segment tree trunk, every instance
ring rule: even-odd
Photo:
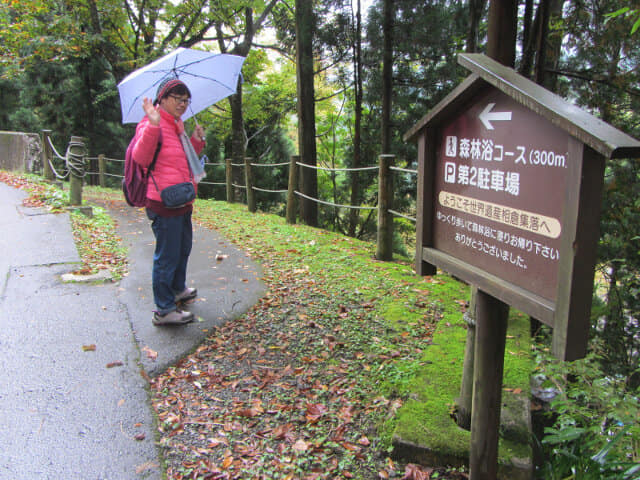
[[[393,38],[392,33],[394,18],[393,0],[384,0],[383,13],[383,35],[384,39],[383,56],[382,89],[382,114],[381,137],[381,154],[391,154],[391,114],[392,102],[393,80],[392,74],[393,64]]]
[[[517,10],[518,2],[515,0],[493,0],[490,2],[489,15],[489,27],[488,36],[487,55],[502,64],[511,67],[515,65],[515,59],[517,24]]]
[[[239,80],[236,94],[232,95],[230,99],[232,118],[232,164],[241,165],[244,163],[246,139],[243,120],[242,99],[242,85],[240,80]],[[240,167],[232,167],[232,182],[237,185],[244,185],[244,180],[243,169]],[[233,197],[235,202],[241,202],[243,197],[242,189],[235,188]]]
[[[480,21],[482,17],[482,14],[486,4],[486,0],[469,0],[469,28],[467,36],[467,42],[466,51],[469,53],[473,53],[478,51],[478,34]]]
[[[533,4],[533,0],[526,0],[525,6],[523,26],[522,55],[519,71],[520,74],[529,78],[531,74],[531,70],[534,62],[536,40],[536,33],[539,29],[535,26],[539,23],[539,9],[534,20],[533,17],[533,12],[534,8]]]
[[[535,82],[542,86],[545,78],[545,74],[547,51],[547,44],[548,28],[550,12],[550,6],[551,0],[541,0],[539,7],[540,15],[540,21],[538,30],[537,49],[535,76]]]
[[[545,65],[553,70],[557,70],[560,58],[562,45],[562,37],[559,35],[554,35],[549,37],[547,33],[546,46],[547,52]],[[564,0],[551,0],[550,13],[550,21],[553,19],[562,19],[562,9]],[[557,75],[545,75],[543,86],[552,91],[557,92]]]
[[[297,74],[299,151],[301,158],[301,163],[312,166],[316,166],[315,108],[313,57],[313,32],[315,22],[312,3],[307,0],[296,0],[295,4],[296,26],[296,52]],[[301,190],[303,194],[313,198],[317,198],[317,175],[315,169],[302,167],[302,179]],[[317,204],[313,201],[302,197],[300,202],[301,218],[304,223],[311,226],[317,226]]]
[[[362,88],[361,29],[361,1],[357,0],[356,21],[356,32],[354,46],[355,96],[354,141],[353,164],[353,169],[361,167],[361,128],[362,106]],[[358,171],[353,171],[351,177],[351,205],[360,205],[361,192]],[[348,235],[355,238],[359,215],[359,209],[351,209],[349,215],[349,220]]]

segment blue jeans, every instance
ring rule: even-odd
[[[153,260],[152,281],[154,301],[158,309],[158,313],[162,315],[176,310],[175,295],[182,292],[186,287],[186,273],[189,256],[191,252],[193,235],[191,216],[191,212],[176,217],[163,217],[152,211],[147,209],[147,216],[152,222],[152,229],[156,240]]]

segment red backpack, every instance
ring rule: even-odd
[[[146,172],[142,166],[133,160],[132,153],[135,143],[135,136],[128,145],[125,155],[124,176],[122,182],[122,189],[127,204],[133,207],[144,207],[146,203],[146,198],[148,179],[154,166],[162,144],[162,139],[160,135],[153,159]]]

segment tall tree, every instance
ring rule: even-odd
[[[360,177],[359,173],[356,169],[360,168],[362,164],[361,155],[362,108],[363,91],[362,68],[362,17],[361,4],[360,0],[356,0],[355,21],[355,33],[353,37],[353,49],[354,93],[355,97],[354,116],[353,158],[351,177],[351,205],[356,206],[360,205],[361,198]],[[356,236],[356,231],[358,223],[359,213],[359,209],[351,209],[349,217],[349,226],[348,233],[351,237]]]
[[[466,43],[466,51],[470,53],[479,51],[479,35],[482,17],[486,6],[487,0],[469,0],[468,4],[469,12],[469,26]],[[526,1],[530,2],[533,0],[528,0]]]
[[[606,22],[606,15],[626,6],[627,2],[612,0],[587,0],[578,5],[567,3],[563,21],[566,49],[572,53],[564,58],[555,74],[561,77],[560,91],[577,99],[579,105],[591,111],[607,122],[636,137],[640,137],[640,120],[637,113],[640,109],[640,73],[638,69],[640,62],[640,37],[630,34],[635,18],[620,18],[613,22]],[[631,375],[640,365],[640,324],[634,320],[640,318],[640,303],[639,288],[640,268],[639,243],[640,219],[638,203],[640,173],[637,160],[620,159],[608,161],[605,179],[605,188],[600,229],[599,262],[602,266],[600,274],[607,284],[606,304],[596,298],[596,304],[601,304],[601,308],[594,317],[594,327],[591,333],[599,352],[605,360],[605,369],[614,374]]]
[[[202,41],[216,41],[220,52],[246,57],[255,45],[256,37],[262,29],[266,27],[271,13],[279,0],[260,1],[256,0],[244,0],[231,4],[218,4],[216,10],[211,13],[211,22],[213,26],[214,33],[211,37],[204,31],[201,37]],[[237,92],[229,98],[232,122],[231,156],[234,164],[243,164],[247,146],[247,136],[244,126],[242,96],[242,78],[238,84]],[[235,184],[245,184],[241,169],[234,169]],[[241,193],[236,191],[238,201]]]
[[[302,162],[313,167],[317,165],[315,118],[314,70],[313,51],[313,38],[315,23],[315,17],[313,11],[313,4],[307,0],[296,0],[295,5],[297,84],[298,97],[299,147],[299,152]],[[302,168],[301,189],[303,194],[313,198],[317,198],[317,177],[314,168]],[[317,205],[314,201],[302,198],[300,203],[302,220],[308,225],[317,226],[318,222]]]
[[[391,117],[393,82],[393,34],[394,12],[394,4],[393,0],[384,0],[383,5],[383,24],[382,28],[383,34],[383,54],[382,91],[381,151],[382,155],[391,153]]]
[[[517,27],[517,0],[491,0],[489,10],[489,20],[487,50],[488,56],[505,65],[513,67],[515,62]]]

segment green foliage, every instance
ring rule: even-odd
[[[550,416],[552,425],[546,428],[542,444],[545,461],[541,467],[540,478],[556,480],[573,478],[590,479],[610,478],[621,479],[640,479],[640,427],[636,421],[640,416],[640,390],[633,391],[628,388],[624,376],[609,377],[600,369],[601,359],[592,354],[584,359],[568,363],[560,362],[544,354],[538,356],[537,376],[544,380],[541,387],[554,389],[557,395],[551,403]]]
[[[601,345],[607,347],[598,350],[602,356],[607,371],[614,374],[629,375],[640,366],[640,325],[637,320],[640,316],[640,282],[637,277],[640,270],[640,238],[638,234],[640,226],[640,167],[636,161],[618,160],[610,162],[607,169],[606,184],[601,221],[601,238],[599,249],[601,264],[599,271],[600,277],[605,283],[604,297],[607,301],[598,303],[602,308],[598,311],[599,315],[594,320],[592,334],[595,346]]]
[[[629,7],[624,7],[616,11],[608,14],[606,14],[607,22],[618,17],[622,16],[626,17],[627,16],[635,17],[635,20],[631,29],[629,33],[633,35],[640,27],[640,10],[636,9],[632,9]]]

